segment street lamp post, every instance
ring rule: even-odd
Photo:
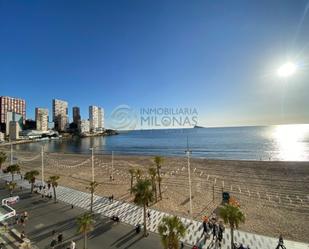
[[[41,146],[41,178],[42,186],[44,186],[44,146]]]
[[[114,168],[114,151],[112,151],[112,167],[111,176],[111,180],[114,180],[113,174]]]
[[[190,160],[190,156],[192,152],[193,151],[189,150],[188,141],[187,139],[187,151],[186,149],[187,159],[188,172],[189,188],[189,206],[190,216],[192,219],[192,196],[191,179],[191,175]]]
[[[10,165],[14,164],[13,163],[13,145],[11,141],[10,152]]]
[[[92,174],[92,182],[94,182],[94,148],[92,148],[94,147],[90,148],[91,152],[91,160]]]

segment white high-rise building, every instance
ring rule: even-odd
[[[68,102],[62,100],[54,99],[53,100],[53,121],[55,124],[55,129],[59,131],[65,131],[68,125]]]
[[[103,130],[104,126],[104,109],[100,107],[98,109],[98,128],[99,130]]]
[[[90,124],[89,120],[83,120],[85,119],[79,121],[79,132],[82,133],[89,133],[90,131]]]
[[[0,133],[0,142],[3,142],[5,139],[5,134],[1,132]]]
[[[35,111],[36,129],[40,131],[47,131],[48,129],[48,109],[42,108],[36,108]]]
[[[103,108],[96,106],[90,106],[89,109],[89,117],[90,127],[90,131],[98,131],[103,129],[104,125],[104,112]]]

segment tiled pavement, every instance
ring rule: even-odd
[[[142,208],[129,203],[115,200],[111,203],[107,197],[102,197],[94,195],[94,211],[108,217],[116,215],[121,219],[119,221],[132,225],[143,222],[143,212]],[[275,249],[278,243],[278,239],[240,231],[235,231],[234,235],[236,242],[241,243],[245,245],[249,245],[251,249]],[[90,201],[90,194],[62,186],[57,186],[57,199],[64,202],[69,203],[81,208],[89,209]],[[183,241],[186,243],[191,245],[196,244],[201,240],[203,228],[201,222],[184,218],[181,218],[182,222],[187,226],[187,233]],[[153,232],[157,232],[158,225],[163,217],[169,215],[166,213],[152,209],[147,209],[150,213],[150,219],[148,219],[148,229]],[[285,245],[287,249],[309,249],[309,244],[302,243],[285,240]],[[228,228],[224,234],[222,249],[230,249],[230,232]],[[17,180],[17,184],[25,188],[30,188],[29,182]],[[8,181],[11,179],[11,175],[7,174],[8,175],[1,174],[1,178]],[[215,248],[215,246],[209,246],[209,242],[202,248]]]
[[[0,243],[2,243],[4,244],[4,248],[9,249],[18,249],[19,247],[19,243],[15,241],[17,240],[11,236],[8,232],[9,231],[5,231],[4,227],[0,227]]]

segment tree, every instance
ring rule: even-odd
[[[86,213],[81,216],[77,218],[78,230],[78,232],[83,234],[84,236],[84,249],[87,249],[87,236],[89,232],[93,230],[94,225],[94,221],[92,217],[92,214],[88,213]]]
[[[36,176],[40,175],[38,174],[40,173],[36,170],[32,170],[30,171],[25,173],[24,178],[26,180],[31,184],[31,193],[33,192],[33,188],[36,180]]]
[[[8,183],[7,184],[6,186],[10,193],[10,197],[12,197],[14,189],[16,188],[17,184],[14,182],[12,181]]]
[[[140,169],[136,169],[135,172],[135,176],[137,181],[140,180],[142,175],[143,175],[143,171]]]
[[[227,204],[220,208],[219,213],[220,217],[223,219],[225,224],[229,224],[231,232],[231,248],[233,248],[234,242],[234,229],[238,229],[240,223],[244,223],[245,221],[245,216],[243,212],[236,206],[228,204]]]
[[[0,170],[1,168],[3,163],[6,161],[7,157],[5,152],[0,152]]]
[[[92,181],[92,183],[91,181],[88,187],[85,188],[90,191],[91,195],[90,209],[90,213],[94,212],[93,211],[93,198],[95,190],[98,186],[99,185],[96,181]]]
[[[133,182],[135,174],[135,169],[131,168],[130,170],[129,168],[129,171],[131,178],[130,190],[130,194],[132,194],[133,184]]]
[[[186,232],[186,229],[184,225],[181,221],[177,216],[167,216],[163,217],[158,227],[158,230],[161,237],[161,241],[163,245],[164,249],[177,249],[179,248],[179,244],[180,238],[184,237]]]
[[[49,185],[50,183],[53,189],[54,197],[54,203],[58,202],[57,201],[56,196],[56,187],[58,186],[58,182],[57,182],[60,178],[61,177],[56,175],[54,176],[50,176],[48,181],[47,182]]]
[[[7,170],[8,173],[11,173],[12,177],[12,181],[14,181],[14,175],[15,173],[19,173],[20,171],[20,166],[17,164],[12,164],[14,165],[9,165],[6,170]]]
[[[149,168],[148,171],[149,174],[151,179],[152,187],[152,191],[153,191],[155,195],[155,199],[157,203],[157,193],[156,184],[156,180],[157,172],[155,168]]]
[[[160,170],[162,166],[163,160],[163,158],[159,156],[155,156],[154,158],[155,166],[156,164],[157,173],[157,177],[158,185],[159,195],[160,199],[162,199],[161,184],[162,179],[161,177]]]
[[[133,188],[133,192],[135,196],[134,199],[134,203],[136,203],[138,205],[143,207],[144,221],[144,236],[147,236],[147,232],[146,215],[146,206],[148,206],[149,202],[152,202],[153,200],[153,193],[151,188],[151,184],[150,180],[146,179],[142,180],[141,178],[140,180],[138,180],[136,184]]]

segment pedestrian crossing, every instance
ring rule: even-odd
[[[103,197],[94,195],[93,206],[94,213],[95,212],[105,216],[110,217],[114,215],[119,217],[120,221],[134,226],[143,223],[143,208],[135,205],[134,204],[116,200],[110,201],[108,197]],[[241,243],[246,246],[249,245],[251,249],[272,249],[276,248],[279,239],[240,231],[234,231],[235,242]],[[90,209],[90,193],[80,191],[62,186],[58,186],[56,190],[57,198],[59,200],[80,208],[88,210]],[[187,228],[187,232],[183,240],[183,242],[190,245],[199,244],[203,239],[203,227],[202,222],[181,217],[181,220]],[[147,217],[147,228],[152,232],[156,233],[161,220],[165,216],[170,216],[170,214],[164,212],[149,208],[150,218]],[[309,244],[290,241],[285,240],[285,246],[289,249],[309,249]],[[230,249],[230,230],[226,228],[223,238],[222,249]],[[30,184],[28,182],[20,180],[17,180],[17,184],[25,188],[30,188]],[[216,248],[216,245],[211,245],[209,240],[202,248]],[[11,180],[11,175],[2,174],[1,178],[5,180]]]

